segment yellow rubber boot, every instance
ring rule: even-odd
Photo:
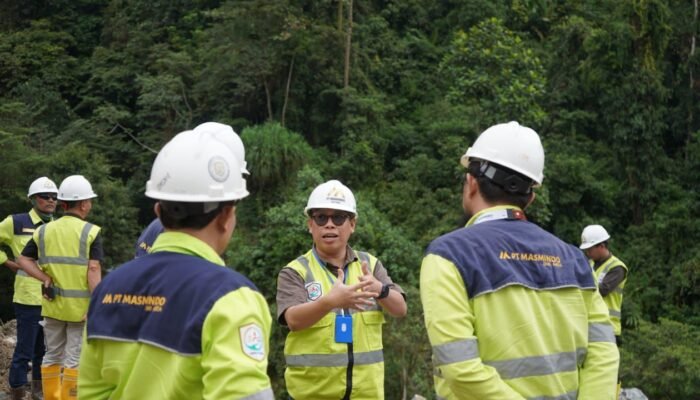
[[[44,400],[60,400],[61,392],[61,366],[56,364],[51,365],[41,365],[42,379],[42,388]]]
[[[63,368],[63,376],[61,396],[61,400],[78,400],[78,393],[77,395],[78,388],[78,369],[74,368]]]

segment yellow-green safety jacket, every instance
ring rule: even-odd
[[[524,219],[523,211],[515,207],[493,207],[476,214],[465,227],[442,236],[430,243],[422,263],[420,278],[420,289],[427,331],[432,346],[435,388],[439,399],[487,399],[614,400],[619,354],[605,305],[597,290],[587,261],[579,250]]]
[[[382,324],[386,323],[381,307],[375,302],[374,306],[363,312],[336,309],[322,318],[309,328],[290,332],[287,337],[284,350],[287,367],[285,371],[285,379],[287,390],[294,400],[312,399],[317,400],[346,398],[364,400],[384,399],[384,365],[382,339]],[[335,279],[312,249],[304,255],[289,263],[285,268],[291,268],[303,278],[307,292],[307,301],[314,301],[332,290]],[[366,260],[372,274],[378,260],[373,256],[364,252],[356,252],[357,258],[346,267],[345,282],[349,286],[358,283],[362,273],[361,262]],[[335,315],[343,313],[352,315],[353,343],[335,343]]]
[[[157,237],[151,253],[122,265],[106,276],[94,291],[87,320],[79,368],[78,391],[81,399],[161,399],[174,400],[213,399],[273,400],[274,396],[267,372],[271,318],[266,300],[252,283],[242,275],[224,266],[224,262],[208,244],[188,234],[177,232],[164,232]]]
[[[100,227],[72,215],[65,215],[55,221],[42,226],[35,231],[33,238],[38,250],[38,265],[52,280],[55,292],[55,298],[51,301],[43,298],[42,307],[42,316],[69,322],[80,322],[87,312],[90,295],[87,278],[89,255],[89,249],[100,231]]]
[[[608,271],[616,267],[621,267],[625,269],[625,277],[616,288],[603,297],[603,299],[608,308],[609,314],[614,330],[615,335],[621,335],[621,311],[623,296],[623,290],[627,281],[628,267],[619,259],[612,254],[601,266],[594,270],[594,273],[597,285],[600,285],[605,277]],[[591,264],[592,268],[594,264],[592,260]]]
[[[45,223],[39,216],[36,211],[32,208],[28,213],[14,214],[7,217],[0,223],[0,243],[7,245],[10,249],[14,258],[16,258],[20,255],[26,244],[31,238],[36,228]],[[42,305],[41,282],[20,269],[16,273],[14,283],[14,289],[13,302],[25,305],[38,306]],[[9,259],[5,252],[0,251],[0,264],[4,263]]]

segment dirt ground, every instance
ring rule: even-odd
[[[8,374],[16,341],[16,324],[15,320],[10,320],[12,321],[4,322],[0,321],[0,399],[5,398],[5,395],[9,396]]]

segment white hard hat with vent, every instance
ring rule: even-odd
[[[197,133],[207,132],[215,136],[219,140],[220,140],[230,148],[241,164],[241,173],[249,175],[250,174],[247,168],[247,163],[245,159],[245,150],[244,145],[241,139],[231,126],[216,122],[206,122],[195,127],[193,131]]]
[[[52,180],[47,177],[40,177],[33,181],[29,187],[27,197],[31,197],[33,195],[40,193],[53,193],[58,194],[58,189],[56,185]]]
[[[162,148],[153,164],[150,178],[147,184],[145,195],[153,199],[176,202],[205,203],[238,200],[246,197],[249,193],[246,188],[246,182],[241,176],[242,164],[229,147],[214,135],[204,134],[195,134],[191,131],[184,131],[176,136]]]
[[[530,128],[521,125],[515,121],[495,125],[485,130],[461,158],[461,164],[467,168],[471,159],[479,159],[503,166],[521,174],[533,180],[539,186],[543,180],[544,158],[544,151],[538,134]]]
[[[67,177],[62,181],[58,190],[58,200],[67,201],[76,201],[89,199],[97,197],[97,194],[95,194],[89,181],[83,175],[73,175]]]
[[[310,210],[317,209],[332,209],[346,211],[351,213],[357,216],[356,204],[355,197],[350,189],[337,180],[331,180],[317,186],[312,192],[308,199],[307,205],[303,211],[308,215]]]
[[[581,235],[581,242],[580,249],[585,250],[610,239],[610,236],[603,226],[599,225],[590,225],[585,227]]]

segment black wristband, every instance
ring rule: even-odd
[[[392,286],[388,284],[384,284],[379,294],[376,298],[378,299],[382,299],[387,298],[390,292],[390,286]]]

